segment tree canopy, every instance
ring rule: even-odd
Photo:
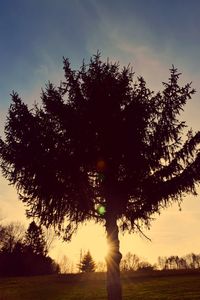
[[[195,186],[200,181],[200,154],[199,150],[200,132],[194,133],[187,129],[186,123],[180,119],[180,114],[187,102],[195,92],[190,83],[183,86],[178,85],[180,74],[172,65],[168,82],[163,83],[163,91],[155,93],[148,88],[143,77],[134,78],[134,74],[129,66],[120,69],[120,64],[102,60],[98,52],[87,64],[83,63],[79,70],[75,71],[71,67],[68,59],[63,58],[64,68],[64,79],[58,87],[49,82],[41,95],[42,103],[30,108],[24,103],[16,92],[12,92],[12,101],[7,118],[5,129],[5,140],[0,140],[1,167],[4,175],[17,189],[21,199],[27,206],[27,216],[38,218],[43,225],[53,225],[69,239],[80,223],[90,220],[105,224],[110,248],[110,257],[107,261],[108,275],[108,299],[121,299],[119,275],[119,265],[121,258],[119,251],[118,226],[123,231],[131,232],[141,228],[142,223],[149,227],[152,215],[176,201],[180,202],[186,193],[196,194]]]
[[[91,59],[89,65],[83,64],[79,71],[72,70],[68,59],[64,59],[65,80],[57,88],[51,83],[47,84],[41,95],[42,105],[37,105],[30,109],[22,101],[17,93],[12,92],[12,103],[10,107],[5,128],[5,141],[0,141],[1,164],[4,176],[17,187],[21,198],[27,205],[27,215],[39,218],[44,225],[52,224],[61,226],[64,220],[68,220],[67,233],[76,229],[79,223],[87,220],[94,219],[98,222],[104,220],[106,210],[111,206],[116,213],[122,230],[133,230],[141,221],[148,224],[152,214],[159,211],[173,201],[179,201],[185,193],[191,192],[195,195],[195,183],[199,181],[199,152],[197,146],[200,139],[199,131],[193,135],[191,130],[183,137],[183,131],[186,126],[185,122],[179,120],[179,115],[187,101],[195,92],[191,85],[179,86],[178,80],[180,75],[174,67],[170,70],[170,77],[168,82],[163,84],[164,88],[162,92],[155,93],[148,89],[144,80],[141,76],[134,83],[134,75],[130,67],[120,68],[118,63],[102,62],[99,53]]]

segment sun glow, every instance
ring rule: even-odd
[[[91,255],[97,265],[100,262],[105,263],[105,258],[108,253],[108,247],[106,237],[105,228],[101,225],[93,224],[95,223],[91,222],[86,225],[87,226],[81,225],[76,235],[73,236],[71,242],[67,243],[62,243],[60,240],[59,245],[52,250],[52,257],[56,257],[58,261],[64,254],[74,263],[75,269],[77,265],[80,261],[80,257],[87,253],[88,249],[90,251]]]
[[[86,229],[86,231],[84,235],[85,239],[84,247],[83,248],[84,250],[88,250],[90,251],[92,256],[96,262],[102,261],[103,263],[105,260],[106,255],[107,257],[108,251],[108,246],[106,238],[106,235],[103,229],[103,228],[98,227],[93,225]]]

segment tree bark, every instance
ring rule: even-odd
[[[108,300],[122,300],[122,293],[120,275],[120,263],[122,256],[119,250],[118,228],[117,223],[117,218],[111,213],[107,212],[106,221],[107,243],[108,241],[109,250],[108,254],[106,258],[107,268],[107,286]]]

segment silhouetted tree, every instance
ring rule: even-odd
[[[117,63],[102,62],[99,53],[90,60],[89,65],[83,64],[79,71],[72,70],[68,59],[64,59],[65,80],[56,88],[52,83],[48,83],[41,96],[42,104],[30,109],[22,101],[17,93],[12,93],[12,103],[10,107],[5,128],[5,141],[0,141],[1,164],[3,175],[18,189],[21,199],[26,203],[28,216],[37,217],[44,226],[53,225],[66,234],[65,239],[69,238],[77,228],[80,223],[90,220],[105,224],[110,251],[107,260],[107,287],[109,300],[121,300],[121,293],[120,274],[119,267],[121,256],[119,251],[118,226],[123,231],[134,232],[141,229],[142,224],[149,227],[152,215],[176,201],[180,202],[186,193],[196,194],[195,185],[200,180],[200,155],[198,149],[200,138],[200,133],[193,134],[190,130],[186,136],[182,133],[186,126],[184,122],[179,120],[179,115],[187,101],[195,91],[191,88],[191,84],[180,86],[178,80],[180,75],[174,67],[170,70],[171,74],[168,82],[163,84],[163,91],[156,93],[147,88],[143,78],[139,77],[137,82],[133,82],[134,74],[129,67],[121,69]]]
[[[54,246],[54,242],[56,241],[57,235],[54,229],[51,227],[45,228],[47,227],[43,227],[42,229],[45,245],[46,252],[49,253],[49,252]]]
[[[89,251],[84,255],[84,256],[81,262],[80,261],[80,265],[79,267],[81,272],[95,272],[95,263]]]
[[[200,255],[194,254],[195,253],[191,253],[185,256],[185,260],[187,264],[187,268],[192,269],[199,269],[200,267]]]
[[[25,235],[25,231],[24,226],[19,223],[15,222],[5,225],[0,225],[0,276],[38,275],[58,273],[59,271],[59,267],[51,258],[46,256],[47,252],[46,249],[46,245],[41,228],[36,225],[34,221],[31,223]]]
[[[145,261],[144,261],[139,257],[137,255],[133,254],[130,252],[128,252],[123,258],[121,261],[120,267],[121,271],[135,271],[139,270],[146,271],[155,269],[155,265],[151,265],[149,262]]]
[[[63,255],[61,259],[60,259],[58,263],[60,268],[60,272],[63,274],[72,273],[73,269],[73,264],[70,260],[66,255]]]
[[[192,253],[187,255],[183,257],[176,256],[162,257],[158,257],[158,265],[160,269],[200,269],[200,255],[199,255]]]
[[[8,253],[12,253],[17,243],[22,243],[24,236],[25,232],[25,228],[24,227],[21,223],[17,222],[12,222],[12,223],[4,225],[0,225],[0,251],[3,251]]]
[[[167,269],[167,264],[166,263],[167,257],[163,257],[159,256],[158,259],[158,265],[159,269],[164,270],[162,269]]]
[[[120,267],[122,271],[136,271],[140,266],[141,260],[137,255],[133,254],[130,252],[128,252],[123,258],[121,261]]]
[[[37,255],[41,255],[44,256],[47,254],[46,243],[45,241],[43,232],[41,227],[36,224],[35,221],[32,221],[29,226],[26,233],[25,238],[25,242],[24,242],[28,250],[33,253]]]
[[[5,243],[4,241],[8,240],[7,239],[7,235],[5,227],[2,225],[0,225],[0,250],[1,252],[4,247]]]

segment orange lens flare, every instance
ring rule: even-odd
[[[102,172],[103,171],[105,170],[106,166],[106,164],[104,160],[98,160],[97,163],[96,168],[97,166],[97,170]]]

